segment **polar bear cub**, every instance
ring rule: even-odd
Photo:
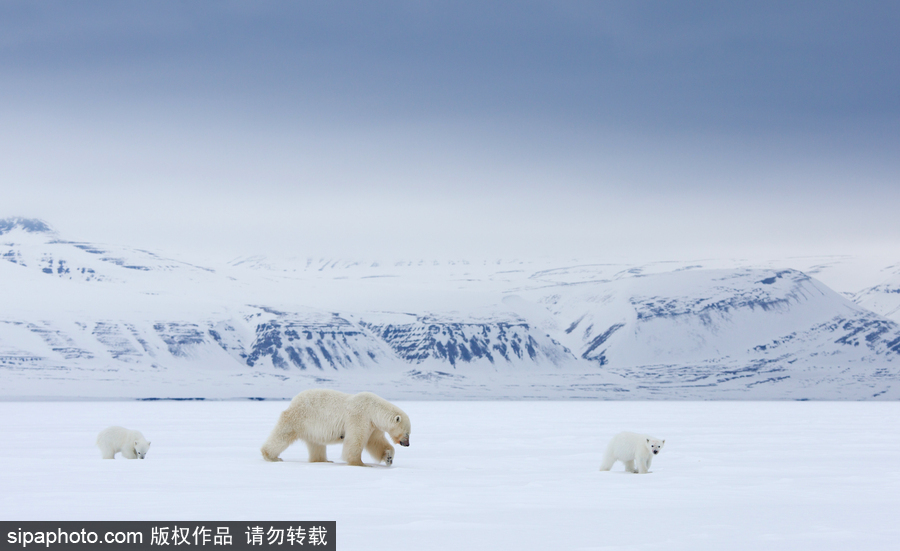
[[[649,435],[630,432],[622,432],[613,437],[607,447],[600,469],[602,471],[609,471],[617,460],[624,463],[626,472],[645,474],[648,473],[653,457],[659,453],[665,442]]]
[[[365,466],[360,455],[364,447],[375,461],[391,466],[394,456],[394,448],[385,436],[386,432],[392,441],[402,446],[409,446],[410,421],[406,413],[386,400],[370,392],[363,392],[353,395],[327,389],[309,389],[295,396],[288,407],[280,416],[270,435],[261,448],[263,458],[268,461],[281,461],[279,455],[296,440],[303,440],[307,445],[310,462],[327,462],[326,445],[343,443],[342,457],[349,465]]]
[[[129,459],[144,459],[149,449],[150,444],[138,430],[130,430],[120,426],[110,426],[99,433],[96,444],[101,451],[103,459],[114,459],[115,454],[121,452],[122,457]]]

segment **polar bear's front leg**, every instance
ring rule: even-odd
[[[346,461],[348,465],[355,466],[367,466],[362,461],[362,452],[367,439],[368,433],[364,432],[356,426],[355,428],[346,430],[342,452],[342,458]]]
[[[395,449],[388,441],[383,431],[379,429],[375,429],[371,434],[366,444],[366,450],[376,461],[381,462],[383,461],[386,465],[391,466],[394,457]]]
[[[650,460],[649,458],[642,458],[638,460],[638,468],[636,472],[640,474],[647,474],[649,470],[649,466]]]
[[[638,471],[635,467],[635,461],[633,460],[629,460],[627,461],[623,461],[623,462],[625,466],[625,471],[631,473],[637,473]]]

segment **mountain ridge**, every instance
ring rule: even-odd
[[[0,220],[0,275],[4,282],[4,311],[0,316],[0,375],[8,399],[27,396],[111,397],[186,396],[220,398],[244,396],[287,397],[312,384],[352,390],[373,389],[385,395],[427,398],[758,399],[900,399],[900,328],[897,323],[855,303],[804,272],[790,267],[749,266],[733,261],[665,262],[635,265],[608,263],[555,264],[551,261],[352,261],[300,259],[286,264],[255,256],[205,268],[142,250],[61,240],[47,223],[28,219]]]

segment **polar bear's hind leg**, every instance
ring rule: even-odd
[[[102,459],[114,459],[116,451],[115,449],[108,445],[103,445],[101,448]]]
[[[283,413],[278,422],[261,448],[261,452],[265,460],[274,462],[278,461],[282,461],[279,456],[285,449],[298,439],[299,436],[296,431],[292,429],[290,424],[285,418]]]
[[[321,444],[317,444],[312,442],[306,442],[307,447],[309,452],[309,463],[320,462],[329,462],[327,459],[327,453],[326,446]]]
[[[599,469],[601,471],[609,471],[613,466],[616,460],[615,455],[610,448],[608,449],[605,454],[601,465]]]

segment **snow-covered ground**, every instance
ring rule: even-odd
[[[397,402],[412,419],[411,447],[398,449],[393,467],[353,468],[340,463],[340,447],[328,448],[334,464],[308,464],[302,442],[286,450],[283,463],[264,463],[258,450],[286,402],[224,401],[220,402],[6,402],[0,403],[0,518],[7,520],[337,520],[339,550],[506,549],[895,549],[900,536],[900,404],[893,402]],[[606,441],[619,430],[636,430],[667,439],[648,476],[625,474],[618,463],[612,472],[597,471]],[[146,460],[102,460],[93,440],[110,423],[138,429],[153,443]]]

